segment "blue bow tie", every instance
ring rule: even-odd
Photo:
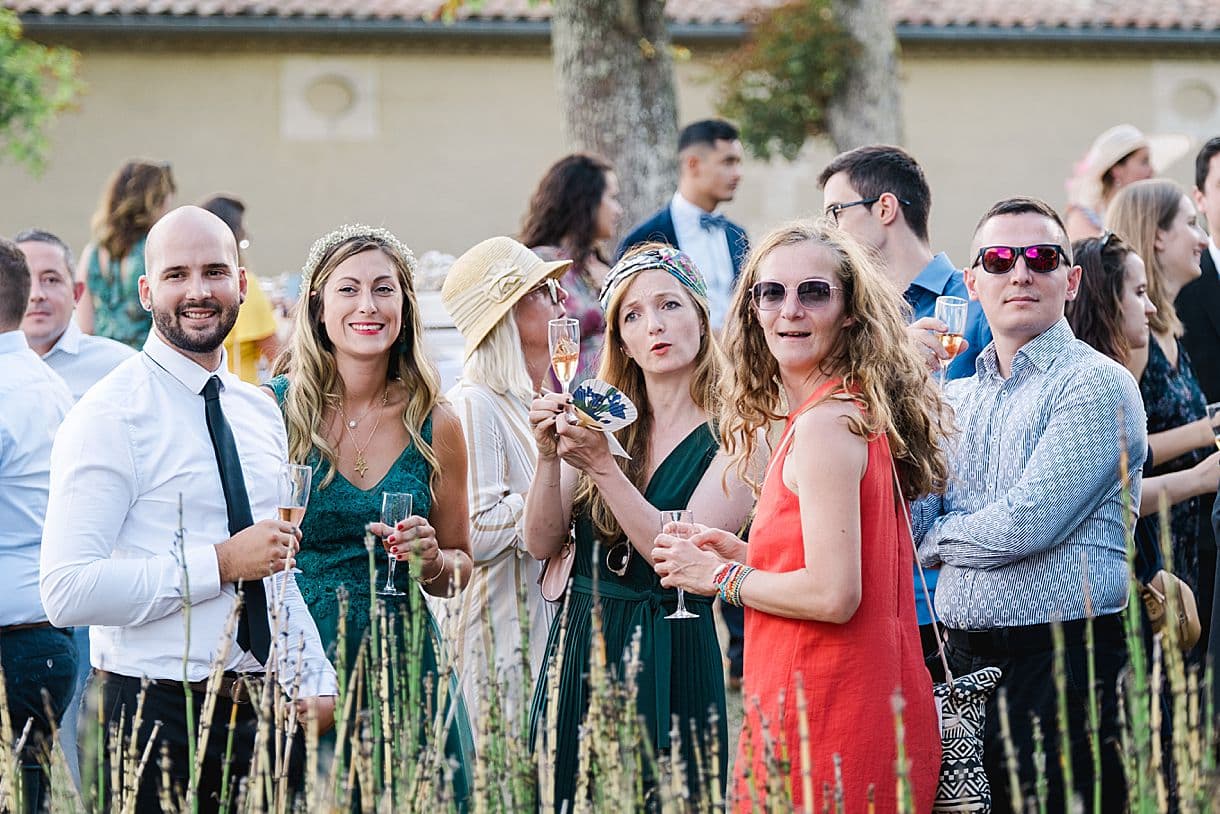
[[[719,229],[726,229],[729,222],[727,218],[721,214],[702,212],[699,217],[699,224],[701,228],[706,230]]]

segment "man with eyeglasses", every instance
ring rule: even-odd
[[[1076,297],[1082,269],[1072,264],[1064,223],[1045,202],[1028,198],[1010,198],[995,204],[979,221],[972,244],[973,260],[964,277],[971,298],[982,304],[994,341],[979,354],[976,375],[950,382],[945,392],[954,409],[958,432],[948,445],[950,476],[946,492],[921,499],[913,507],[913,525],[922,564],[942,567],[935,609],[947,628],[946,651],[955,676],[996,665],[1004,672],[1000,687],[987,704],[984,760],[995,812],[1011,811],[1012,799],[998,699],[1004,695],[1019,786],[1014,795],[1025,805],[1045,781],[1048,811],[1070,810],[1073,789],[1089,805],[1097,778],[1104,811],[1123,811],[1127,797],[1119,741],[1118,677],[1128,662],[1121,613],[1129,601],[1126,528],[1139,501],[1141,467],[1146,453],[1146,420],[1138,387],[1128,371],[1074,337],[1064,317],[1065,302]],[[1055,623],[1060,626],[1066,679],[1067,733],[1060,731],[1055,672]],[[1060,744],[1067,735],[1074,788],[1066,791]],[[1098,730],[1091,736],[1089,718],[1090,670],[1094,670]],[[1101,777],[1094,778],[1092,748],[1100,746]],[[1126,453],[1129,495],[1120,478],[1120,459]],[[1036,768],[1035,753],[1045,753],[1043,772]],[[1036,716],[1042,737],[1037,744],[1032,719]],[[1086,644],[1091,619],[1092,653]]]
[[[928,229],[931,201],[930,189],[922,168],[910,154],[897,146],[869,145],[839,154],[821,172],[818,182],[824,193],[824,212],[842,229],[881,256],[888,277],[902,291],[913,312],[912,335],[925,350],[934,368],[940,368],[936,360],[948,358],[934,332],[946,327],[933,318],[937,296],[953,296],[968,299],[962,274],[943,252],[934,254],[930,246]],[[969,303],[964,348],[948,366],[947,379],[973,375],[976,357],[992,338],[986,319],[977,302]],[[921,624],[927,621],[921,614]]]
[[[911,335],[924,351],[932,369],[939,370],[940,360],[949,358],[934,332],[948,327],[934,318],[937,297],[950,296],[969,299],[962,274],[944,253],[932,254],[928,234],[931,193],[922,169],[913,157],[901,148],[887,145],[867,145],[838,155],[819,175],[819,185],[824,191],[825,212],[845,231],[881,255],[887,276],[902,292],[912,311]],[[948,365],[945,378],[954,379],[974,374],[976,357],[991,340],[991,333],[978,301],[968,303],[963,349]],[[921,590],[916,590],[916,612],[924,655],[933,658],[937,651],[935,617]],[[938,572],[933,568],[924,572],[928,590],[934,604]],[[939,677],[939,659],[929,658],[930,669]],[[915,585],[922,585],[916,573]]]

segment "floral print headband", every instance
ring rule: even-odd
[[[703,277],[690,257],[680,250],[667,246],[661,246],[631,254],[618,261],[606,276],[599,299],[604,312],[607,308],[614,291],[627,280],[639,272],[654,269],[661,269],[667,272],[702,301],[707,302],[707,288]]]

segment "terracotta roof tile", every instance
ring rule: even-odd
[[[1022,0],[1018,4],[1008,0],[890,0],[894,22],[910,27],[1087,28],[1178,29],[1220,30],[1220,0]],[[436,19],[443,0],[0,0],[0,5],[27,14],[214,16],[230,15],[375,19]],[[748,21],[753,11],[779,4],[784,0],[669,0],[666,11],[672,22],[705,25],[731,24]],[[458,19],[507,21],[548,19],[552,9],[545,0],[484,0],[476,9],[460,8]]]

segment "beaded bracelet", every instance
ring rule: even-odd
[[[713,577],[713,582],[722,601],[735,606],[741,606],[740,590],[745,578],[755,569],[741,563],[733,561],[724,564],[718,568]]]

